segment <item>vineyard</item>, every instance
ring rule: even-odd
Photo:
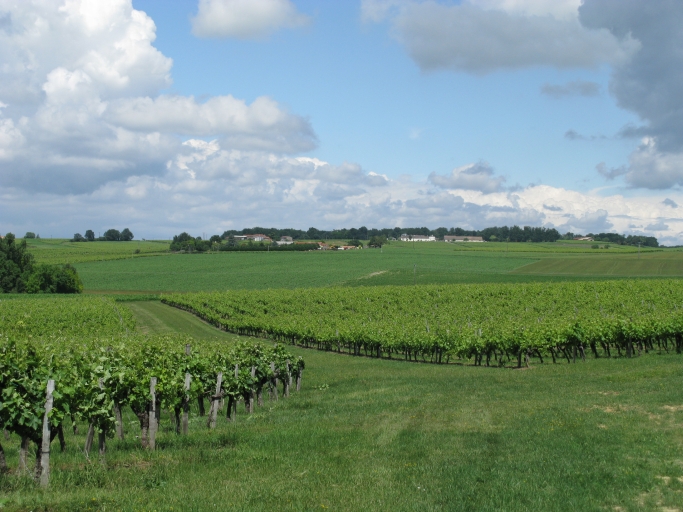
[[[572,362],[591,352],[595,357],[638,354],[654,350],[682,352],[683,346],[683,289],[678,281],[612,281],[603,282],[394,287],[244,291],[169,295],[161,298],[166,303],[192,312],[221,329],[240,334],[265,337],[290,344],[358,355],[447,363],[456,359],[480,365],[528,365],[531,359]]]
[[[304,365],[303,358],[293,358],[282,345],[273,347],[257,343],[222,344],[217,342],[199,341],[180,336],[139,336],[128,332],[134,327],[130,311],[107,299],[79,298],[70,300],[18,299],[0,302],[0,427],[21,437],[19,472],[27,472],[30,444],[36,444],[35,477],[44,485],[48,484],[50,443],[57,437],[63,451],[65,447],[64,428],[76,429],[79,422],[89,425],[84,451],[87,457],[97,436],[100,461],[105,462],[107,437],[124,438],[122,411],[124,407],[130,408],[139,421],[139,437],[142,448],[154,449],[163,411],[168,411],[176,434],[188,434],[190,404],[196,404],[200,416],[206,416],[207,428],[215,428],[219,410],[223,410],[228,420],[233,420],[239,400],[244,401],[248,413],[252,413],[256,405],[262,406],[264,391],[277,400],[279,383],[285,397],[294,383],[299,391]],[[0,473],[8,470],[4,452],[0,445]]]

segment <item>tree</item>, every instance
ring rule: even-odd
[[[124,228],[122,232],[121,230],[120,236],[120,240],[123,241],[129,241],[133,240],[134,236],[132,232],[127,228]]]
[[[18,243],[16,241],[15,235],[8,233],[4,239],[0,239],[0,291],[5,293],[14,292],[20,293],[25,292],[26,283],[30,275],[33,265],[33,256],[27,252],[27,245],[25,239]]]
[[[349,240],[346,245],[358,247],[362,247],[363,245],[361,241],[357,239],[352,239],[354,240]]]
[[[43,264],[40,264],[35,267],[28,280],[26,286],[27,293],[82,293],[83,286],[75,268],[68,264],[63,266]]]
[[[24,239],[35,239],[36,237],[35,233],[31,232],[27,232],[24,237]]]
[[[85,237],[87,241],[94,241],[95,239],[95,235],[93,231],[89,229],[85,231]]]
[[[213,235],[212,237],[211,235],[210,242],[213,243],[218,243],[220,244],[222,240],[220,236],[218,235]]]
[[[117,241],[121,240],[121,234],[118,230],[114,229],[108,229],[104,234],[104,239],[107,241]]]
[[[76,233],[72,239],[71,238],[71,242],[85,242],[88,240],[79,233]]]
[[[381,248],[385,243],[386,245],[386,237],[384,236],[372,236],[368,244],[369,247],[376,248]]]

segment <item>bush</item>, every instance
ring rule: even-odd
[[[81,293],[83,289],[82,283],[77,273],[75,268],[68,264],[62,266],[56,265],[39,264],[35,266],[30,276],[26,285],[26,293]]]
[[[590,246],[592,247],[590,248],[594,249],[598,249],[600,248],[598,244],[594,244]]]

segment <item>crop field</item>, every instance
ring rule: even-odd
[[[495,510],[641,510],[683,510],[683,401],[681,360],[683,297],[675,271],[683,253],[672,250],[641,252],[613,248],[578,252],[460,249],[450,244],[396,244],[377,250],[301,253],[244,253],[165,256],[77,263],[89,295],[78,297],[0,297],[0,346],[14,341],[21,350],[36,346],[38,357],[18,360],[62,372],[70,361],[79,361],[79,385],[63,396],[80,397],[75,433],[65,415],[64,452],[55,438],[50,454],[50,488],[44,491],[20,469],[21,436],[0,437],[9,472],[0,474],[0,511],[137,510]],[[97,398],[113,395],[121,368],[137,397],[149,397],[151,373],[159,377],[160,419],[154,450],[143,447],[140,417],[130,405],[120,407],[124,440],[114,430],[112,414]],[[197,399],[189,400],[187,433],[177,433],[185,344],[191,345],[193,379],[207,397],[212,394],[218,369],[227,375],[214,429],[210,427],[210,399],[202,416]],[[269,395],[269,361],[286,373],[285,359],[305,359],[301,389],[277,400]],[[34,406],[22,409],[39,417],[47,372],[42,370],[15,374],[18,382],[37,379],[40,385],[31,387]],[[97,433],[89,457],[84,454],[89,422],[107,427],[106,456],[99,457]],[[162,296],[233,332],[220,331],[194,314],[148,299],[153,292],[203,292]],[[258,382],[264,383],[263,404],[247,412],[248,390]],[[231,378],[234,363],[239,367],[239,379]],[[574,261],[563,272],[561,261]],[[250,379],[249,365],[259,368]]]
[[[72,264],[90,261],[99,261],[136,258],[142,256],[157,255],[167,253],[169,248],[169,242],[163,241],[99,242],[71,242],[66,239],[27,239],[28,248],[38,263],[57,264],[68,263]]]
[[[198,254],[182,254],[156,258],[140,258],[116,261],[78,264],[77,268],[86,290],[111,291],[185,291],[316,287],[336,285],[374,285],[376,279],[390,280],[392,284],[408,284],[434,282],[460,282],[469,279],[493,279],[514,269],[535,262],[533,258],[521,256],[502,257],[496,254],[480,255],[460,255],[447,243],[432,247],[420,248],[389,246],[381,250],[369,249],[350,251],[321,251],[297,253],[273,253],[253,252]]]
[[[77,435],[65,429],[65,452],[53,442],[50,491],[38,491],[30,479],[16,474],[20,439],[14,434],[2,441],[11,473],[0,476],[2,510],[275,510],[568,510],[674,510],[683,506],[683,468],[680,463],[683,447],[680,355],[649,355],[633,358],[602,358],[574,364],[534,364],[529,370],[487,369],[472,366],[420,364],[349,356],[291,347],[292,354],[307,359],[301,391],[278,401],[268,399],[250,415],[240,407],[230,423],[221,411],[215,429],[210,430],[192,403],[188,435],[176,435],[170,411],[163,409],[154,452],[140,447],[138,419],[129,408],[123,411],[124,439],[107,439],[106,464],[101,464],[95,452],[88,461],[83,451],[88,426],[80,421]],[[146,302],[133,312],[136,326],[152,335],[173,331],[177,337],[196,328],[187,313],[170,320],[176,311],[159,312]]]
[[[245,252],[171,255],[162,257],[122,259],[117,261],[87,262],[76,265],[87,292],[158,292],[242,289],[294,288],[334,286],[360,286],[537,281],[634,277],[683,277],[683,252],[672,250],[637,253],[637,248],[622,247],[612,250],[579,250],[562,253],[558,248],[534,249],[538,246],[554,244],[509,244],[515,251],[464,249],[465,244],[427,243],[406,243],[394,242],[381,250],[369,249],[353,251],[321,251],[298,253]],[[502,248],[505,244],[473,244],[467,247],[487,245]],[[520,252],[518,248],[527,248],[528,252]]]

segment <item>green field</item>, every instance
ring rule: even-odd
[[[199,254],[179,254],[148,258],[132,258],[110,261],[78,263],[77,268],[87,292],[155,292],[314,287],[329,286],[361,286],[497,282],[516,282],[633,277],[683,277],[683,252],[676,250],[642,251],[639,256],[637,248],[620,246],[607,250],[591,250],[574,243],[564,243],[570,250],[563,252],[563,245],[522,243],[512,244],[509,252],[502,250],[506,244],[480,244],[408,243],[394,242],[380,250],[370,249],[351,251],[321,251],[297,253],[240,252]]]
[[[30,481],[10,476],[0,477],[2,510],[332,510],[519,510],[676,510],[683,506],[683,446],[680,356],[648,356],[632,359],[600,359],[572,365],[537,365],[522,371],[384,361],[292,348],[307,359],[303,390],[287,400],[269,401],[250,418],[240,409],[235,425],[220,421],[215,432],[203,431],[203,419],[193,416],[190,436],[176,437],[164,412],[157,452],[142,451],[134,438],[137,421],[129,412],[126,418],[127,440],[109,442],[107,469],[86,460],[80,450],[84,440],[85,424],[77,436],[67,433],[67,452],[54,451],[52,489],[38,493]],[[139,328],[150,332],[197,331],[193,319],[140,302],[135,312]],[[10,467],[17,467],[17,439],[13,436],[9,443],[3,442]]]
[[[26,239],[29,250],[34,256],[37,262],[50,264],[77,263],[91,261],[103,261],[108,260],[138,258],[142,256],[157,255],[167,253],[169,248],[169,241],[141,241],[119,242],[71,242],[66,239]]]
[[[475,255],[460,255],[448,244],[433,244],[429,247],[412,248],[406,245],[387,246],[383,250],[371,249],[347,251],[284,252],[280,253],[246,252],[171,255],[166,257],[142,258],[105,262],[82,263],[76,266],[86,290],[135,291],[185,291],[315,287],[337,285],[372,285],[378,282],[382,284],[405,284],[439,282],[460,282],[479,277],[500,275],[535,261],[532,257],[517,256],[503,257],[497,254]]]
[[[288,346],[292,353],[306,358],[302,391],[286,400],[268,401],[250,417],[240,407],[236,424],[221,419],[215,432],[206,431],[205,418],[192,415],[189,437],[173,434],[168,411],[163,412],[157,451],[151,452],[139,448],[137,419],[126,409],[126,441],[109,440],[106,469],[81,453],[87,425],[80,425],[78,435],[66,433],[67,449],[63,454],[53,442],[51,489],[41,492],[30,479],[14,474],[0,475],[0,510],[24,511],[119,510],[253,510],[545,511],[550,510],[683,511],[683,426],[682,355],[652,353],[638,357],[589,358],[575,364],[532,361],[530,369],[490,368],[458,364],[440,365],[368,358]],[[392,243],[381,250],[298,253],[231,253],[130,257],[114,242],[98,256],[104,260],[76,263],[87,291],[128,297],[146,292],[318,287],[565,280],[683,277],[683,252],[673,250],[647,251],[621,247],[595,250],[569,242],[567,248],[552,244],[506,244],[465,245]],[[192,315],[154,301],[118,302],[117,308],[129,308],[141,333],[162,334],[177,333],[232,343],[241,337],[216,330]],[[1,440],[10,468],[17,468],[19,439]],[[52,262],[79,254],[78,249],[55,244]]]

